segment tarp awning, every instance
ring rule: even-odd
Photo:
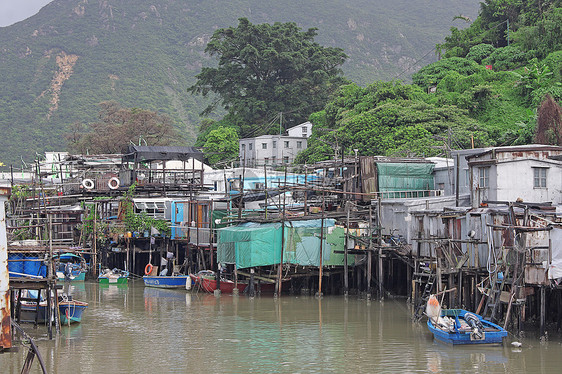
[[[204,157],[203,153],[195,147],[171,146],[145,146],[129,145],[123,157],[123,161],[156,161],[179,160],[186,161],[192,158],[202,161]]]

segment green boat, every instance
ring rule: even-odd
[[[109,270],[111,269],[105,269],[98,277],[98,282],[103,285],[110,285],[108,284],[117,285],[122,285],[127,284],[128,280],[129,272],[114,268],[115,269]]]

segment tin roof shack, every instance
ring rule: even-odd
[[[493,148],[478,154],[467,156],[471,189],[471,207],[477,207],[486,202],[503,201],[550,202],[556,204],[562,204],[562,161],[552,157],[562,155],[562,147],[546,145],[525,145],[527,146],[505,147]]]
[[[455,166],[454,159],[450,158],[436,157],[430,157],[425,159],[435,164],[433,172],[434,180],[434,189],[440,191],[441,196],[442,195],[450,196],[455,194],[454,183],[454,174]]]
[[[555,244],[551,244],[558,233],[551,228],[559,221],[554,208],[550,206],[515,202],[511,203],[494,204],[490,207],[476,208],[447,208],[440,212],[425,210],[412,212],[413,222],[412,228],[414,237],[413,252],[418,254],[416,266],[423,261],[434,265],[429,266],[436,279],[437,287],[436,292],[451,289],[457,290],[449,294],[447,305],[451,307],[463,305],[468,309],[495,321],[504,319],[506,325],[511,322],[511,317],[524,318],[522,311],[528,297],[534,294],[537,287],[543,295],[544,287],[549,285],[548,275],[552,279],[562,275],[558,268],[560,263],[556,258]],[[420,288],[416,293],[416,305],[423,301]],[[544,315],[543,311],[530,311],[529,314]],[[414,274],[422,274],[418,266]],[[423,284],[422,276],[415,279]]]

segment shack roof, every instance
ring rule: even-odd
[[[123,156],[123,161],[156,161],[179,160],[187,161],[192,158],[202,161],[204,156],[202,152],[195,147],[173,146],[145,146],[129,145],[126,152]]]

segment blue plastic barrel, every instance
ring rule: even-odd
[[[15,253],[11,253],[13,254],[8,254],[8,268],[9,272],[22,273],[24,273],[24,265],[22,261],[23,255],[21,254]],[[9,275],[12,277],[21,277],[21,275],[11,274]],[[21,260],[19,261],[16,260]]]

